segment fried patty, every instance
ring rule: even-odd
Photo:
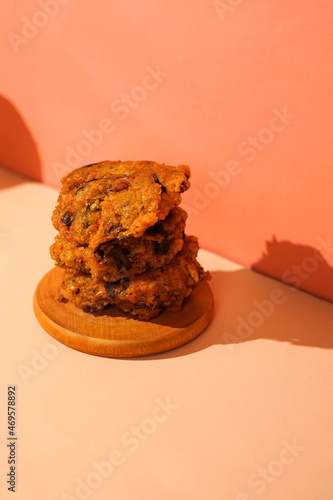
[[[69,268],[91,274],[92,278],[102,279],[106,281],[117,281],[123,278],[143,273],[149,268],[158,268],[170,263],[174,256],[182,249],[185,236],[184,232],[187,215],[185,211],[177,207],[172,209],[164,220],[159,221],[145,231],[142,236],[136,238],[132,236],[121,239],[114,239],[100,245],[94,250],[89,246],[67,241],[63,236],[58,235],[50,249],[50,253],[57,266]]]
[[[172,311],[177,311],[181,309],[184,299],[188,297],[197,284],[204,278],[209,279],[209,273],[205,272],[196,259],[199,246],[197,238],[190,236],[185,238],[182,250],[176,254],[170,263],[160,268],[152,268],[141,274],[137,275],[114,282],[107,282],[76,270],[68,270],[65,274],[62,286],[70,301],[80,308],[87,312],[94,312],[101,310],[110,305],[141,320],[148,320],[154,318],[163,310]]]
[[[185,165],[174,167],[147,161],[104,161],[74,170],[62,179],[62,188],[52,218],[53,225],[65,240],[81,245],[86,245],[95,250],[102,244],[112,240],[130,237],[139,238],[150,227],[154,225],[160,220],[164,220],[172,208],[176,207],[181,202],[181,194],[189,188],[190,168]]]

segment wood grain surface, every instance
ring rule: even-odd
[[[192,340],[205,330],[212,318],[213,312],[213,297],[210,287],[206,281],[201,282],[184,302],[182,310],[178,312],[163,312],[156,319],[149,321],[142,321],[129,317],[112,307],[92,314],[86,313],[69,302],[60,302],[55,299],[61,292],[61,283],[64,270],[55,267],[45,275],[39,283],[34,296],[34,310],[37,319],[46,332],[59,341],[72,348],[90,354],[109,357],[138,357],[165,352],[177,348]]]

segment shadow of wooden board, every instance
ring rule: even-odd
[[[34,297],[34,311],[37,319],[46,332],[59,341],[73,349],[98,356],[127,358],[144,356],[166,352],[186,344],[202,333],[210,323],[213,313],[213,297],[210,287],[206,281],[199,283],[192,293],[184,302],[182,310],[177,312],[163,312],[156,319],[149,321],[142,321],[131,318],[111,307],[97,313],[92,314],[86,313],[69,302],[60,302],[54,299],[61,293],[61,284],[64,271],[59,268],[54,268],[46,274],[38,284]]]

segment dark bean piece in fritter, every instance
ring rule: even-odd
[[[61,218],[62,222],[68,227],[70,227],[74,220],[74,216],[71,213],[67,212]]]

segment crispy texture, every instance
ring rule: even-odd
[[[190,168],[185,165],[174,167],[147,161],[137,161],[116,162],[105,161],[77,169],[62,179],[62,188],[52,218],[53,225],[68,242],[74,242],[80,245],[87,245],[94,250],[101,244],[114,239],[122,239],[131,236],[137,238],[141,236],[147,228],[154,225],[159,220],[165,219],[171,209],[177,206],[181,200],[181,193],[189,188]]]
[[[130,277],[136,274],[140,274],[146,271],[148,267],[153,268],[159,268],[169,263],[178,252],[182,249],[185,236],[184,232],[187,215],[185,211],[177,207],[170,211],[166,219],[159,221],[153,226],[149,227],[142,236],[136,238],[130,237],[119,240],[115,239],[101,245],[95,250],[88,246],[79,245],[73,242],[69,242],[62,236],[57,236],[55,242],[50,249],[51,256],[57,265],[78,270],[86,273],[90,273],[93,278],[103,279],[107,281],[117,281],[125,277]]]
[[[115,282],[105,282],[78,271],[72,270],[66,271],[63,283],[63,289],[70,301],[87,312],[93,312],[103,309],[109,305],[114,306],[120,310],[142,320],[148,320],[154,318],[163,310],[174,311],[180,310],[184,300],[201,280],[210,278],[209,273],[205,272],[196,260],[198,245],[197,237],[186,237],[183,248],[174,258],[170,264],[158,269],[150,269],[144,273]]]

